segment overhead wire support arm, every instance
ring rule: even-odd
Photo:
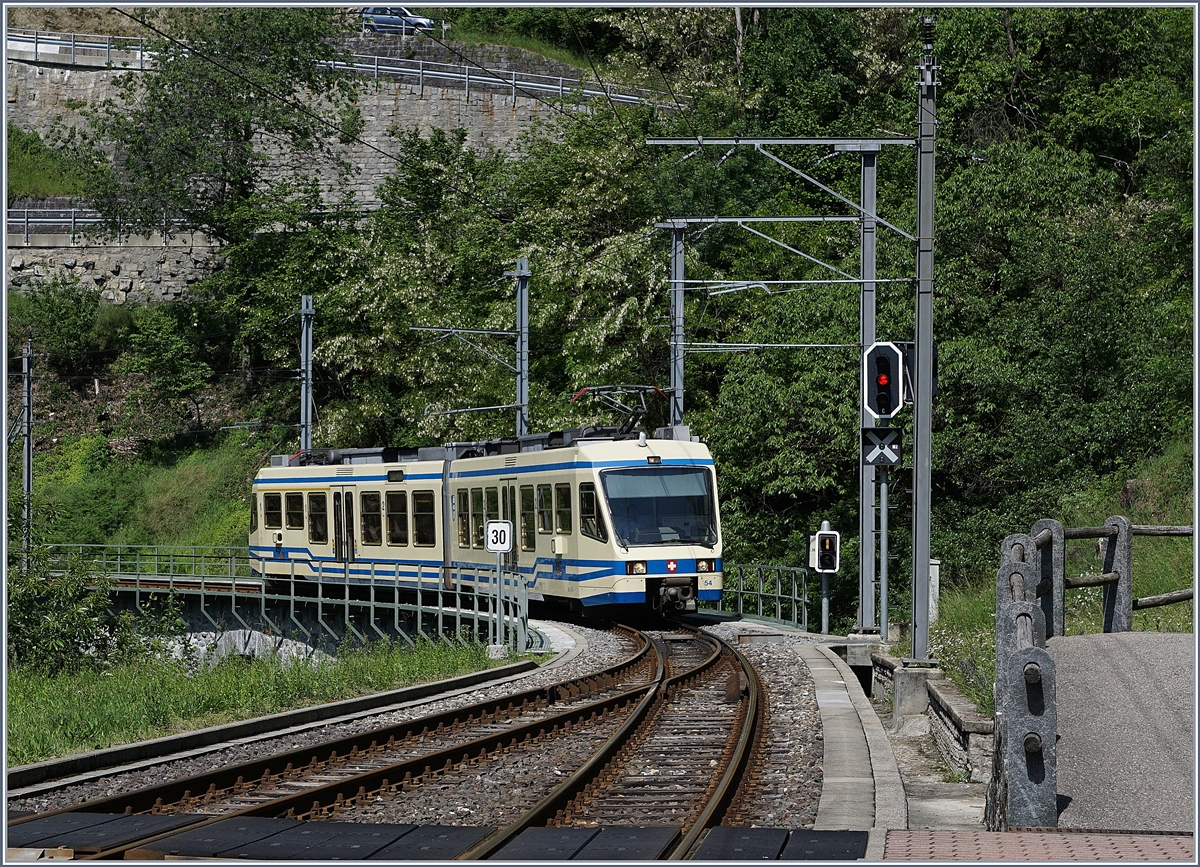
[[[710,216],[675,218],[671,218],[663,222],[655,224],[655,228],[677,228],[692,224],[698,224],[770,222],[774,223],[787,222],[857,222],[862,218],[854,215],[797,215],[793,216]]]
[[[758,147],[764,145],[825,145],[840,146],[853,145],[874,147],[886,145],[895,145],[914,146],[917,139],[905,137],[757,137],[707,138],[697,136],[686,138],[665,137],[646,139],[646,145],[675,146],[684,146],[707,145],[722,146],[745,145]]]
[[[757,343],[735,344],[709,343],[683,343],[684,351],[692,353],[744,352],[762,349],[778,348],[783,349],[825,349],[842,348],[861,349],[860,345],[856,343],[851,344],[843,343],[810,344],[779,344]]]
[[[810,261],[825,268],[843,276],[857,283],[858,279],[836,267],[822,261],[808,254],[798,250],[782,242],[744,224],[745,223],[738,222],[739,227],[750,233],[760,237]]]
[[[917,238],[888,222],[875,214],[870,214],[859,205],[807,174],[766,150],[762,145],[756,145],[755,149],[780,165],[855,209],[866,218],[877,222],[891,229],[908,240],[915,242]]]

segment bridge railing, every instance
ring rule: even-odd
[[[287,572],[262,577],[262,560],[250,558],[245,548],[190,546],[157,546],[60,544],[48,546],[51,575],[72,566],[112,580],[116,601],[138,610],[169,593],[187,602],[196,622],[220,633],[235,629],[297,639],[313,647],[335,647],[347,640],[359,643],[385,637],[411,639],[412,635],[453,636],[468,632],[491,644],[508,646],[518,651],[546,649],[543,635],[528,627],[528,588],[524,577],[503,571],[498,581],[495,567],[456,567],[454,588],[446,586],[440,567],[416,567],[415,576],[401,576],[399,566],[392,571],[372,565],[366,574],[352,574],[352,564],[332,564],[326,579],[318,582],[296,574],[296,562],[289,562]]]
[[[1045,646],[1049,638],[1065,635],[1065,590],[1075,588],[1103,586],[1103,632],[1131,632],[1135,610],[1192,600],[1192,587],[1140,599],[1133,598],[1133,537],[1138,536],[1193,536],[1193,527],[1133,525],[1125,516],[1108,517],[1102,527],[1066,528],[1050,518],[1035,522],[1029,534],[1014,534],[1004,539],[996,582],[995,645],[996,655],[993,775],[987,791],[985,822],[990,831],[1021,827],[1057,827],[1057,730],[1055,665]],[[1065,546],[1068,541],[1100,539],[1101,573],[1068,578],[1065,573]]]
[[[802,567],[727,564],[724,571],[724,585],[721,602],[698,602],[700,610],[710,610],[757,616],[788,623],[801,629],[808,631],[808,568]]]
[[[603,96],[614,102],[631,104],[654,103],[670,107],[676,105],[676,100],[668,94],[643,88],[617,90],[605,84],[567,77],[484,69],[468,63],[457,64],[363,54],[351,54],[349,62],[329,63],[330,68],[357,72],[377,79],[381,76],[410,81],[423,90],[425,83],[462,85],[469,96],[471,86],[509,89],[514,99],[519,92],[583,99]],[[30,30],[10,29],[5,33],[9,50],[32,51],[34,61],[95,65],[102,56],[106,65],[144,70],[149,62],[143,39]]]
[[[180,578],[249,579],[254,577],[245,547],[117,545],[85,544],[52,544],[47,546],[53,569],[64,569],[68,558],[72,558],[87,571],[112,577],[117,580],[140,580]]]

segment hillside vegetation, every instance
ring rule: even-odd
[[[227,265],[172,306],[128,311],[84,297],[67,280],[36,286],[9,307],[10,358],[33,326],[37,351],[38,528],[47,540],[236,541],[249,474],[269,453],[296,448],[299,295],[315,296],[317,446],[420,445],[512,434],[510,412],[439,415],[431,411],[510,403],[512,372],[466,344],[410,330],[411,325],[509,329],[515,316],[511,272],[518,256],[532,265],[531,416],[538,430],[613,420],[599,408],[569,399],[583,385],[668,382],[669,232],[654,227],[666,217],[705,215],[814,216],[847,213],[841,202],[751,148],[649,147],[647,137],[914,135],[921,20],[912,10],[827,8],[562,10],[443,10],[464,29],[520,30],[681,98],[678,111],[595,102],[586,113],[550,108],[513,154],[467,148],[462,131],[397,129],[384,150],[393,172],[377,190],[383,207],[367,216],[316,195],[311,166],[320,161],[349,173],[338,148],[361,130],[355,82],[329,70],[343,22],[322,8],[158,9],[151,23],[180,41],[154,40],[159,67],[118,82],[124,106],[95,106],[92,127],[58,151],[87,180],[82,195],[115,226],[153,229],[168,215],[223,242]],[[939,390],[934,405],[932,549],[947,589],[988,586],[999,540],[1046,514],[1069,517],[1192,434],[1192,16],[1184,8],[942,8],[933,33],[939,72],[935,320]],[[692,226],[686,238],[688,280],[793,281],[719,295],[690,289],[684,318],[689,343],[822,344],[832,347],[687,355],[685,420],[715,453],[730,562],[803,563],[806,535],[827,519],[846,539],[834,603],[835,629],[854,622],[859,418],[858,292],[854,284],[821,282],[859,273],[855,223],[788,222],[761,225],[774,242],[732,224]],[[900,234],[879,228],[879,339],[912,340],[914,248]],[[888,147],[879,159],[879,216],[911,234],[916,194],[912,148]],[[824,147],[782,145],[768,150],[847,198],[858,198],[860,160]],[[906,604],[909,472],[893,475],[893,602]],[[507,359],[512,343],[483,336],[482,349]],[[653,406],[649,426],[665,423],[665,406]],[[896,418],[911,443],[911,412]]]
[[[1122,514],[1138,525],[1192,526],[1195,517],[1191,483],[1193,456],[1191,440],[1178,440],[1169,444],[1162,455],[1146,460],[1124,472],[1110,474],[1062,498],[1059,509],[1043,516],[1057,519],[1066,527],[1102,526],[1107,517]],[[930,630],[930,654],[985,714],[993,711],[995,586],[993,581],[953,589],[940,598],[939,619]],[[1193,538],[1137,536],[1133,545],[1133,595],[1136,600],[1193,586]],[[1067,636],[1103,632],[1102,589],[1093,587],[1065,591],[1065,629]],[[1194,632],[1194,602],[1185,602],[1133,612],[1134,631]],[[1072,542],[1066,546],[1066,574],[1071,577],[1102,572],[1095,543]],[[1011,532],[1029,532],[1029,525],[1013,527]],[[992,573],[999,568],[999,544]]]

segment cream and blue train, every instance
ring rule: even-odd
[[[615,429],[587,428],[477,443],[456,443],[438,448],[314,450],[294,456],[278,456],[255,477],[249,544],[252,567],[262,575],[356,584],[376,583],[408,589],[444,587],[467,589],[477,578],[486,584],[497,557],[485,551],[484,526],[490,520],[511,520],[515,539],[504,566],[526,577],[531,599],[559,600],[577,611],[615,605],[637,605],[664,611],[694,609],[696,600],[719,601],[722,589],[722,544],[714,463],[706,446],[690,439],[649,439],[643,434],[623,435]]]

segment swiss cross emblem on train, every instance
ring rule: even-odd
[[[667,563],[667,568],[668,572],[674,573],[677,569],[677,561],[673,560],[669,560]]]

